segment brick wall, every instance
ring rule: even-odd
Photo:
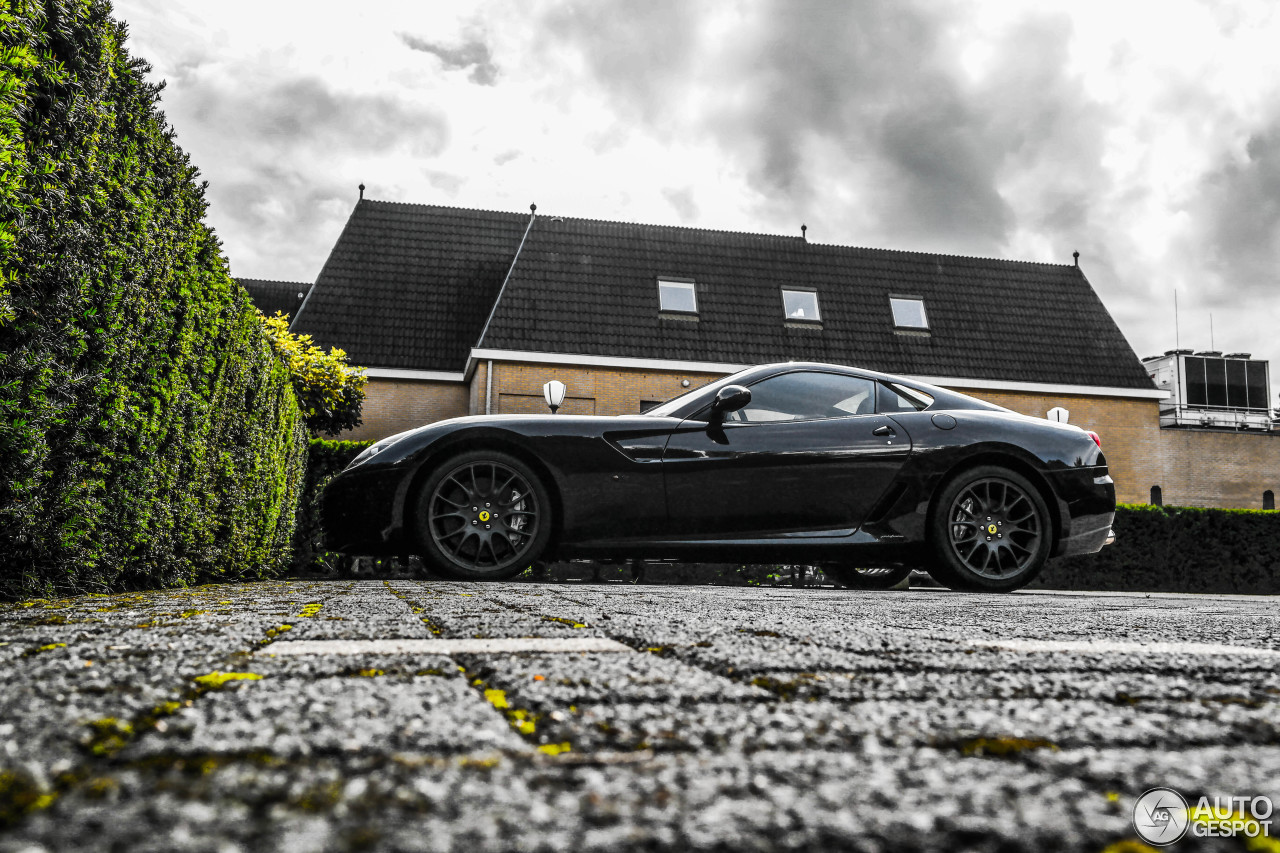
[[[1280,433],[1266,434],[1160,429],[1156,400],[980,391],[971,395],[1024,414],[1042,418],[1055,405],[1069,409],[1071,423],[1099,432],[1121,503],[1148,503],[1152,486],[1159,485],[1166,505],[1261,508],[1264,489],[1280,493]],[[492,414],[547,413],[541,385],[555,378],[565,383],[568,391],[561,413],[611,415],[639,413],[645,405],[660,402],[719,378],[718,374],[594,368],[501,362],[495,363],[492,389],[488,389],[487,362],[480,362],[468,384],[376,379],[369,380],[363,426],[343,438],[378,438],[441,419],[484,412],[487,391]]]
[[[1100,397],[1038,395],[1019,393],[979,391],[971,395],[1028,415],[1043,417],[1049,409],[1059,405],[1069,410],[1071,423],[1099,432],[1121,503],[1149,503],[1152,486],[1160,486],[1164,505],[1262,509],[1264,491],[1280,492],[1280,433],[1223,432],[1183,429],[1160,429],[1158,415],[1158,401]]]
[[[493,413],[545,413],[549,411],[543,399],[542,385],[555,378],[567,386],[566,401],[560,412],[571,414],[619,415],[641,413],[643,404],[661,402],[720,378],[721,374],[668,372],[624,369],[580,368],[571,366],[509,363],[494,363]],[[478,411],[483,412],[483,388]],[[682,386],[686,379],[689,387]]]
[[[377,439],[436,421],[468,414],[468,386],[462,383],[370,378],[366,386],[366,396],[362,409],[362,425],[354,430],[341,434],[341,438],[348,440]]]
[[[1280,433],[1216,432],[1201,430],[1167,429],[1161,431],[1162,458],[1161,462],[1163,502],[1168,505],[1263,509],[1263,492],[1280,493]]]

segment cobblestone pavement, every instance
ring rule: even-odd
[[[1139,850],[1129,818],[1135,798],[1151,786],[1169,785],[1188,795],[1280,795],[1280,609],[1275,598],[1064,594],[966,595],[945,592],[515,583],[504,585],[400,581],[277,582],[0,605],[0,853],[48,850],[831,850]],[[430,641],[527,637],[565,640],[552,651],[527,652],[462,642],[438,652]],[[1280,850],[1278,843],[1188,839],[1175,849]],[[349,649],[310,640],[414,640]],[[609,651],[566,651],[584,637]]]

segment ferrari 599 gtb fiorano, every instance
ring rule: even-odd
[[[947,587],[1006,592],[1030,583],[1050,557],[1096,552],[1109,542],[1116,495],[1097,436],[1075,426],[1024,416],[964,395],[900,377],[826,364],[788,363],[753,367],[679,396],[643,414],[626,416],[508,415],[467,417],[438,422],[379,441],[330,482],[322,499],[327,548],[362,555],[420,555],[435,572],[458,579],[495,580],[513,577],[538,560],[583,558],[670,560],[818,565],[848,586],[890,586],[921,566]]]

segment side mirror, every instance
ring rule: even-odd
[[[721,416],[726,413],[739,410],[751,402],[751,392],[748,388],[738,385],[727,385],[718,390],[711,405],[711,412],[713,417]]]

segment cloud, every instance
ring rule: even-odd
[[[404,143],[428,156],[439,153],[448,142],[448,123],[440,112],[402,101],[389,95],[334,90],[318,77],[280,79],[265,86],[239,88],[240,80],[191,85],[186,93],[204,122],[216,122],[239,131],[231,137],[248,151],[261,144],[276,148],[354,149],[368,153],[384,152]]]
[[[537,40],[550,60],[553,51],[567,46],[581,52],[589,65],[590,77],[581,82],[603,87],[620,99],[614,104],[627,116],[639,120],[651,129],[665,118],[678,111],[685,90],[705,60],[703,32],[707,20],[706,9],[684,0],[646,0],[640,4],[623,0],[576,0],[555,6],[538,21]]]
[[[693,188],[687,186],[680,188],[663,188],[662,193],[663,197],[668,201],[676,213],[681,222],[693,222],[698,220],[698,207],[695,200],[695,192]]]
[[[1280,120],[1249,135],[1243,158],[1227,163],[1204,177],[1200,184],[1199,213],[1204,229],[1202,237],[1211,268],[1218,272],[1224,285],[1234,291],[1233,299],[1237,299],[1241,291],[1274,295],[1277,272],[1280,268]]]
[[[472,69],[468,79],[480,85],[492,86],[496,83],[499,70],[492,60],[489,46],[483,41],[477,38],[473,38],[459,46],[451,47],[428,41],[406,33],[397,33],[397,38],[412,50],[428,53],[440,58],[446,70]]]
[[[543,36],[558,50],[576,51],[589,66],[592,79],[607,89],[620,123],[643,122],[646,133],[671,140],[712,139],[725,159],[743,172],[769,215],[781,221],[828,219],[824,234],[847,234],[852,230],[899,247],[928,246],[967,253],[998,252],[1017,228],[1019,216],[1003,193],[1008,171],[1036,169],[1053,160],[1078,176],[1096,172],[1100,148],[1086,137],[1103,113],[1092,109],[1081,85],[1064,71],[1071,25],[1062,18],[1029,16],[993,44],[989,72],[975,80],[958,62],[968,34],[962,8],[935,4],[782,0],[747,7],[741,15],[718,19],[685,2],[632,4],[580,0],[563,5],[543,20]],[[1086,217],[1088,181],[1053,181],[1060,189],[1056,213]]]
[[[357,197],[356,188],[332,176],[318,176],[305,169],[265,165],[248,170],[234,178],[211,183],[209,190],[210,205],[209,220],[225,243],[239,247],[230,257],[232,274],[240,276],[280,278],[286,280],[309,281],[318,273]]]
[[[317,274],[357,198],[357,183],[367,182],[383,199],[396,189],[386,177],[401,171],[386,164],[412,159],[419,163],[437,158],[448,148],[450,125],[440,110],[408,100],[413,93],[345,91],[315,76],[270,76],[251,63],[228,66],[211,66],[182,80],[182,99],[166,99],[165,108],[178,133],[178,141],[210,178],[208,219],[227,247],[234,275],[308,281]]]

